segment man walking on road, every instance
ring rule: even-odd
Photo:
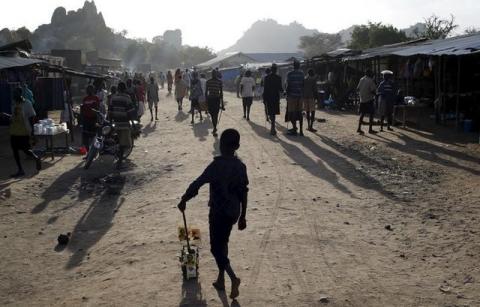
[[[250,119],[250,110],[252,105],[255,87],[255,81],[251,76],[251,72],[252,71],[248,70],[245,72],[245,76],[241,79],[240,83],[242,100],[243,108],[243,118],[246,118],[248,122]]]
[[[213,254],[219,271],[217,279],[212,285],[219,291],[225,291],[225,271],[231,279],[231,292],[230,297],[234,299],[239,296],[239,288],[241,280],[237,277],[230,264],[228,256],[228,243],[232,228],[238,222],[238,229],[243,231],[246,227],[246,214],[248,194],[248,179],[247,170],[245,164],[234,155],[240,146],[240,135],[237,130],[231,129],[227,129],[222,134],[220,140],[220,146],[221,156],[215,158],[213,162],[205,169],[201,176],[196,179],[188,188],[178,205],[180,211],[185,211],[187,202],[198,194],[199,189],[205,184],[210,183],[209,216],[209,222],[211,253]]]
[[[173,82],[173,76],[170,70],[167,73],[167,83],[168,95],[171,95]]]
[[[206,86],[206,92],[208,111],[211,116],[213,127],[213,131],[212,133],[214,137],[218,136],[217,131],[218,117],[220,109],[224,110],[223,99],[223,86],[222,81],[218,79],[217,72],[216,70],[212,70],[212,78],[207,81]]]
[[[360,101],[359,111],[360,115],[358,127],[357,132],[360,134],[364,134],[361,128],[363,121],[365,115],[369,115],[369,130],[368,132],[372,134],[377,133],[372,129],[375,110],[374,102],[376,94],[377,88],[373,79],[373,72],[369,69],[365,72],[365,76],[360,79],[357,89],[359,93]]]
[[[158,96],[159,87],[157,83],[155,81],[153,76],[151,77],[150,78],[150,82],[147,86],[147,97],[148,105],[150,112],[151,116],[151,120],[152,122],[154,118],[153,115],[153,106],[155,109],[155,120],[158,120],[158,110],[159,94]]]
[[[288,134],[293,135],[297,135],[297,120],[300,126],[300,131],[299,135],[303,137],[303,113],[302,98],[304,86],[304,73],[300,69],[300,62],[295,60],[293,64],[294,70],[288,73],[287,78],[287,85],[286,89],[287,95],[287,119],[293,124],[293,128],[288,131]]]
[[[305,79],[303,95],[303,99],[304,109],[306,113],[307,123],[308,127],[307,130],[312,132],[316,132],[317,130],[313,128],[313,124],[315,119],[315,115],[316,99],[318,94],[317,89],[317,78],[315,77],[315,73],[313,69],[309,69],[307,78]]]
[[[271,128],[270,135],[276,135],[276,129],[275,125],[276,119],[276,115],[280,115],[280,96],[282,92],[283,94],[283,89],[281,77],[277,75],[277,65],[273,64],[271,68],[271,73],[265,77],[264,82],[264,88],[263,97],[265,105],[269,118],[270,118]]]

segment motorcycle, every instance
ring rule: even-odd
[[[122,151],[120,149],[119,138],[116,129],[115,124],[108,120],[107,121],[106,115],[97,110],[93,110],[99,115],[100,121],[98,125],[99,127],[87,154],[84,169],[88,169],[97,156],[106,154],[113,155],[117,162],[124,160],[130,155],[133,149],[134,140],[139,137],[141,130],[141,124],[137,121],[130,121],[130,128],[132,135],[132,142],[130,147],[126,148]]]

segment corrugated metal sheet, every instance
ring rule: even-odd
[[[240,52],[235,52],[237,53],[228,53],[224,55],[219,56],[210,60],[197,65],[196,66],[200,68],[218,67],[219,66],[224,62],[228,62],[228,60],[238,58],[244,59],[242,61],[246,63],[251,61],[254,62],[255,60]]]
[[[424,40],[416,41],[393,45],[384,46],[365,50],[358,56],[345,57],[344,60],[359,60],[377,57],[394,56],[400,56],[405,57],[417,55],[430,55],[435,56],[450,55],[455,56],[466,55],[480,52],[480,34],[459,36],[446,39],[432,40]]]
[[[39,63],[44,63],[46,62],[37,59],[33,59],[16,57],[0,57],[0,70],[5,69],[19,67],[23,67],[28,66]]]
[[[285,62],[292,58],[295,58],[299,60],[303,60],[304,59],[304,55],[300,53],[245,53],[245,55],[251,58],[256,62],[261,63],[274,63]]]

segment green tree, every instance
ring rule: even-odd
[[[450,16],[450,19],[443,19],[435,15],[431,15],[431,16],[425,19],[425,24],[426,28],[424,33],[424,37],[431,39],[445,39],[452,31],[459,26],[455,23],[455,19],[453,15]]]
[[[348,48],[357,49],[365,49],[370,48],[407,41],[408,39],[404,31],[399,30],[391,25],[385,25],[380,22],[376,23],[370,22],[366,25],[355,26],[352,33],[352,38]]]
[[[28,29],[25,27],[21,27],[15,31],[15,33],[17,37],[17,39],[22,40],[27,39],[31,39],[32,35],[32,34],[29,29]]]
[[[467,34],[476,34],[480,33],[480,29],[475,27],[469,27],[465,29],[464,33]]]
[[[342,46],[342,41],[341,36],[338,34],[319,33],[309,36],[304,36],[300,37],[300,43],[299,48],[305,51],[306,57],[311,57],[321,55],[333,50],[337,49]]]
[[[212,50],[206,47],[202,48],[201,47],[183,46],[180,53],[180,56],[185,66],[186,67],[190,67],[201,63],[209,60],[215,57],[215,55],[212,51]]]

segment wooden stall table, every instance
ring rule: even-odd
[[[406,126],[407,120],[407,113],[414,114],[415,120],[415,125],[418,130],[420,123],[420,121],[426,109],[427,109],[427,105],[395,105],[393,109],[393,122],[394,126],[397,122],[401,123],[403,128],[407,127]],[[401,119],[397,119],[397,115],[401,115]]]
[[[69,144],[69,136],[70,134],[68,128],[67,130],[59,131],[57,128],[57,131],[51,134],[34,134],[34,135],[36,139],[40,138],[44,138],[45,140],[45,148],[44,153],[46,154],[50,154],[51,156],[51,160],[54,160],[54,153],[55,149],[53,145],[54,141],[54,137],[60,135],[64,134],[65,136],[65,149],[68,150],[70,145]]]

